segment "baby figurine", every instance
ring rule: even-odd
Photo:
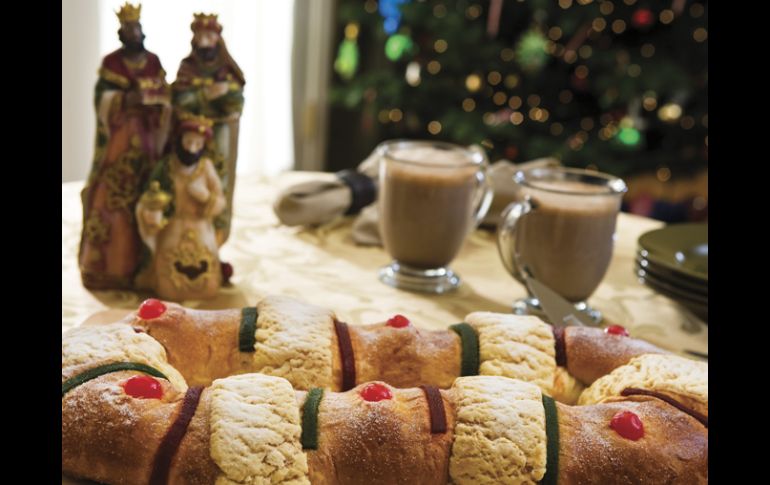
[[[202,116],[189,115],[180,118],[175,144],[171,153],[161,160],[151,176],[147,189],[141,197],[136,209],[136,216],[140,235],[152,256],[145,263],[136,280],[136,286],[152,289],[163,299],[178,301],[192,299],[205,299],[214,297],[222,284],[218,246],[213,220],[226,209],[227,202],[220,179],[211,160],[203,154],[206,142],[213,136],[212,121]]]

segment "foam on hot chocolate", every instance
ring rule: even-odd
[[[387,157],[396,162],[392,167],[392,171],[402,177],[429,179],[431,184],[448,184],[452,185],[470,183],[475,177],[475,173],[478,169],[478,165],[472,163],[467,153],[459,150],[445,150],[427,146],[394,148]],[[408,163],[398,163],[399,161]]]
[[[411,147],[394,148],[389,154],[391,159],[410,162],[423,163],[439,165],[460,165],[469,164],[469,158],[466,152],[454,149],[447,150],[429,146],[417,146]]]
[[[608,186],[597,185],[573,180],[555,181],[551,180],[545,181],[534,180],[527,183],[536,190],[529,189],[525,191],[538,203],[561,208],[571,212],[616,212],[618,205],[618,200]]]

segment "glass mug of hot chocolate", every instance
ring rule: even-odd
[[[513,277],[526,286],[524,271],[575,305],[576,309],[587,313],[597,324],[601,319],[601,314],[587,305],[586,301],[594,292],[606,274],[612,256],[617,218],[626,184],[617,177],[593,171],[560,167],[540,167],[515,173],[513,183],[518,184],[520,201],[511,203],[502,213],[497,235],[498,248],[503,264]],[[542,311],[536,298],[531,295],[513,303],[514,313],[542,315]]]
[[[402,289],[432,293],[444,293],[458,288],[461,280],[448,266],[460,250],[468,234],[475,229],[486,214],[492,199],[492,189],[487,177],[488,160],[481,147],[465,147],[443,142],[398,140],[385,141],[376,148],[379,158],[379,193],[378,197],[379,229],[385,249],[394,260],[380,270],[380,280],[389,285]]]

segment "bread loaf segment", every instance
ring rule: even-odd
[[[564,335],[566,351],[567,369],[570,373],[584,384],[589,385],[602,376],[609,374],[612,370],[626,364],[633,358],[645,354],[663,354],[667,352],[645,341],[607,333],[599,328],[571,326],[564,329]]]
[[[622,391],[627,388],[637,388],[657,392],[670,397],[686,407],[708,417],[708,364],[669,354],[646,354],[633,359],[627,364],[617,368],[609,374],[598,379],[582,393],[578,402],[581,405],[600,403],[610,398],[620,396]]]
[[[181,374],[168,363],[165,349],[158,341],[144,333],[137,333],[131,327],[121,323],[109,324],[110,325],[76,327],[65,333],[62,337],[62,369],[77,366],[81,368],[85,365],[92,366],[116,362],[132,362],[145,364],[153,367],[167,376],[172,385],[179,391],[184,392],[187,388],[187,384]]]
[[[430,419],[427,400],[421,388],[398,389],[379,381],[392,392],[392,398],[374,402],[365,401],[360,394],[364,384],[342,393],[325,392],[318,411],[318,450],[306,450],[310,472],[310,479],[313,485],[392,485],[410,483],[425,485],[439,485],[448,483],[448,464],[454,424],[452,403],[446,391],[441,391],[448,425],[445,433],[431,434]]]
[[[496,376],[458,377],[452,388],[456,409],[455,439],[451,451],[449,471],[453,484],[535,484],[544,477],[546,466],[546,446],[545,415],[540,388],[531,384]]]
[[[694,418],[672,406],[656,398],[644,396],[633,396],[626,398],[614,398],[597,405],[579,406],[570,406],[557,403],[560,440],[558,484],[563,485],[589,485],[620,484],[655,485],[660,484],[687,485],[708,483],[708,430]],[[644,427],[644,436],[636,441],[625,438],[610,427],[611,419],[620,411],[629,411],[637,415]]]
[[[238,352],[237,341],[241,309],[215,310],[198,310],[184,307],[176,303],[166,302],[166,311],[158,317],[147,320],[142,319],[135,313],[123,320],[135,328],[142,330],[162,344],[167,352],[169,363],[181,371],[190,386],[208,386],[214,379],[226,377],[230,375],[250,372],[251,355]]]
[[[163,399],[135,399],[126,394],[121,384],[138,373],[134,371],[120,371],[103,375],[73,389],[62,397],[62,469],[74,476],[83,477],[105,483],[147,483],[158,444],[164,435],[177,410],[183,396],[165,380],[159,380],[163,389]]]
[[[372,381],[384,381],[396,387],[413,387],[425,384],[433,385],[445,389],[450,387],[455,378],[459,376],[461,359],[460,340],[454,332],[444,330],[434,331],[420,329],[413,325],[401,328],[394,328],[382,323],[365,326],[349,326],[350,334],[356,362],[356,379],[358,383]]]
[[[466,321],[478,332],[481,364],[479,370],[479,375],[501,376],[523,380],[539,386],[546,394],[551,395],[553,386],[555,369],[555,348],[552,327],[538,318],[531,316],[522,316],[485,312],[475,312],[466,316]]]
[[[242,309],[216,310],[193,310],[168,302],[164,314],[146,321],[135,312],[122,321],[125,326],[146,334],[138,334],[125,329],[114,338],[118,341],[149,343],[150,347],[137,360],[159,362],[164,354],[173,368],[180,369],[181,374],[159,363],[154,366],[167,373],[174,383],[185,379],[188,385],[207,386],[215,379],[232,375],[255,372],[284,377],[297,389],[319,387],[339,391],[343,386],[343,365],[334,325],[334,312],[289,297],[268,296],[257,305],[258,313],[254,352],[241,351],[239,347]],[[560,341],[554,337],[554,329],[535,317],[474,311],[465,318],[478,338],[479,361],[478,372],[482,375],[499,375],[535,383],[547,394],[564,403],[575,403],[584,386],[640,355],[665,352],[650,344],[636,339],[607,334],[599,328],[568,327],[562,330]],[[461,374],[462,356],[461,339],[451,330],[428,331],[413,323],[398,329],[383,323],[365,326],[348,325],[356,383],[382,380],[398,387],[413,387],[425,384],[446,388]],[[115,350],[110,352],[63,348],[63,360],[81,362],[102,354],[113,359],[126,359],[124,344],[103,342],[96,336],[90,344]],[[560,369],[556,364],[556,342],[562,343],[566,366]],[[84,326],[81,332],[96,332],[107,327]]]
[[[332,372],[333,324],[335,316],[332,311],[313,305],[307,304],[291,298],[278,296],[268,296],[257,305],[258,311],[255,351],[252,355],[253,361],[252,372],[287,378],[297,389],[309,389],[313,387],[334,388],[334,381]]]
[[[360,396],[365,384],[343,393],[326,392],[318,411],[318,449],[303,451],[300,442],[300,413],[305,393],[294,391],[285,379],[255,374],[246,374],[215,381],[210,389],[203,390],[197,410],[170,465],[169,485],[235,485],[281,483],[325,485],[418,483],[422,485],[457,484],[534,484],[543,478],[546,467],[546,418],[538,386],[498,376],[478,376],[458,378],[451,390],[441,392],[448,425],[446,433],[431,433],[428,407],[422,390],[387,387],[392,396],[372,403]],[[699,421],[666,402],[650,396],[610,397],[600,404],[574,407],[557,403],[559,439],[558,484],[687,484],[708,482],[708,430]],[[161,379],[162,399],[140,399],[127,396],[120,385],[136,373],[126,370],[99,376],[72,390],[62,398],[62,470],[70,475],[108,483],[146,483],[156,463],[158,448],[181,410],[183,395]],[[635,441],[622,436],[609,426],[613,416],[622,411],[634,412],[644,424],[644,435]]]
[[[293,389],[285,379],[257,374],[244,374],[214,381],[210,390],[210,449],[212,458],[222,472],[216,480],[216,485],[235,485],[280,483],[293,484],[309,484],[307,461],[300,442],[301,428],[298,408]]]

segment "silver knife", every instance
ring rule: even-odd
[[[527,285],[533,296],[538,299],[543,310],[552,325],[557,327],[572,326],[596,326],[589,316],[582,313],[576,310],[572,303],[567,300],[544,284],[533,277],[525,271],[522,272]]]

